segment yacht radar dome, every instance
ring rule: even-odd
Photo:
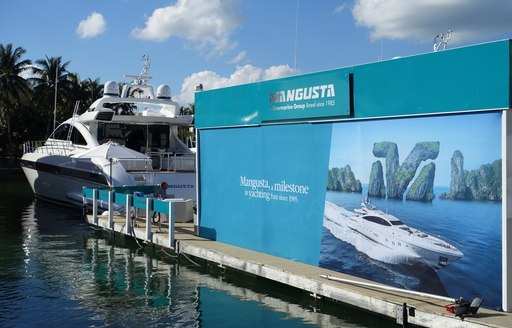
[[[118,97],[119,95],[119,86],[117,82],[113,81],[107,81],[104,86],[104,96],[109,97]]]
[[[164,84],[161,85],[157,87],[157,98],[159,99],[170,100],[171,98],[171,89],[168,85]]]

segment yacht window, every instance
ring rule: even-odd
[[[71,126],[68,124],[63,124],[60,126],[55,130],[53,138],[56,139],[63,140],[67,140],[69,128]]]
[[[368,221],[381,225],[386,226],[391,226],[391,224],[389,222],[382,218],[375,216],[364,216],[363,218]]]
[[[57,128],[54,133],[53,136],[54,139],[66,141],[68,140],[69,130],[72,126],[69,124],[63,124]],[[69,139],[73,144],[78,145],[87,145],[87,143],[85,139],[78,129],[74,128],[72,128],[71,134]]]
[[[399,221],[401,220],[396,220],[394,221],[390,221],[392,225],[403,225],[403,222]]]
[[[151,137],[149,141],[150,142],[149,147],[152,151],[157,151],[161,149],[165,149],[169,148],[169,127],[164,125],[154,125],[149,127],[149,132]]]
[[[110,141],[116,142],[121,145],[125,145],[125,124],[107,123],[98,123],[98,130],[97,137],[100,144]]]
[[[146,134],[147,136],[146,126],[140,125],[126,125],[125,130],[125,145],[129,148],[139,152],[145,152],[147,145]]]
[[[74,145],[87,145],[87,143],[85,139],[81,133],[78,129],[74,128],[72,131],[71,136],[71,140]]]

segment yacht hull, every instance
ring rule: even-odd
[[[412,238],[405,233],[398,232],[390,233],[368,229],[368,226],[363,223],[355,223],[353,222],[348,225],[352,230],[379,244],[402,254],[409,252],[413,255],[409,260],[410,262],[419,261],[437,270],[442,268],[462,257],[462,253],[458,251],[446,251],[442,249],[444,247],[434,245],[430,242],[425,242],[421,237],[417,238]]]
[[[51,202],[73,206],[82,206],[82,191],[84,187],[93,188],[105,188],[111,184],[115,186],[158,185],[165,181],[169,186],[167,197],[196,200],[196,173],[167,172],[147,173],[127,173],[120,164],[114,164],[111,171],[107,163],[103,163],[103,171],[99,170],[102,165],[95,165],[89,158],[86,162],[67,156],[51,156],[35,153],[26,153],[21,160],[21,165],[25,175],[33,191],[37,197]],[[140,182],[136,182],[135,176],[141,178]]]
[[[71,168],[65,165],[69,158],[63,157],[59,159],[57,155],[52,158],[38,158],[27,154],[22,157],[21,163],[22,169],[35,195],[39,198],[56,203],[73,206],[83,206],[79,198],[82,193],[82,188],[87,187],[94,188],[105,187],[108,185],[105,177],[99,173]]]
[[[405,263],[421,263],[431,267],[436,270],[443,268],[451,263],[456,261],[463,257],[462,252],[440,239],[401,224],[401,228],[374,224],[363,219],[363,215],[348,211],[330,202],[326,202],[324,225],[336,238],[353,244],[359,250],[373,258],[394,264]],[[378,216],[380,212],[374,211],[369,215]],[[366,243],[360,242],[361,237],[366,239]],[[359,237],[353,237],[355,233]]]

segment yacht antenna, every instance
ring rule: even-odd
[[[149,55],[143,55],[142,58],[142,70],[140,74],[136,75],[130,75],[128,74],[124,76],[127,77],[134,78],[134,82],[133,83],[137,85],[145,85],[149,83],[149,81],[152,77],[149,72],[151,64]]]
[[[297,0],[296,4],[296,8],[295,27],[295,36],[294,55],[294,75],[297,75],[297,52],[298,34],[298,25],[299,7],[299,0]]]
[[[140,75],[141,77],[146,76],[150,78],[149,75],[150,64],[151,65],[150,59],[148,55],[143,55],[142,58],[142,63],[143,67]]]
[[[441,46],[442,46],[442,49],[440,50],[445,50],[446,47],[449,40],[451,39],[453,30],[448,30],[447,34],[443,33],[439,34],[435,36],[434,41],[433,51],[436,52],[438,51]]]
[[[59,62],[56,62],[55,79],[55,83],[54,100],[53,127],[53,133],[55,132],[56,124],[57,103],[58,82],[58,78]]]

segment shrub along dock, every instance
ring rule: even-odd
[[[145,243],[164,248],[178,255],[183,254],[214,263],[228,270],[240,271],[294,287],[309,293],[314,298],[325,299],[350,305],[357,308],[387,317],[405,326],[409,324],[424,327],[512,327],[512,314],[480,308],[476,314],[459,316],[448,311],[447,306],[452,304],[453,310],[457,310],[457,305],[449,298],[400,290],[359,278],[318,267],[214,241],[196,236],[197,225],[193,219],[189,201],[169,199],[161,200],[156,198],[89,189],[84,189],[84,193],[92,202],[93,213],[85,216],[88,223],[101,228],[135,238]],[[109,208],[100,215],[96,206],[102,201]]]

